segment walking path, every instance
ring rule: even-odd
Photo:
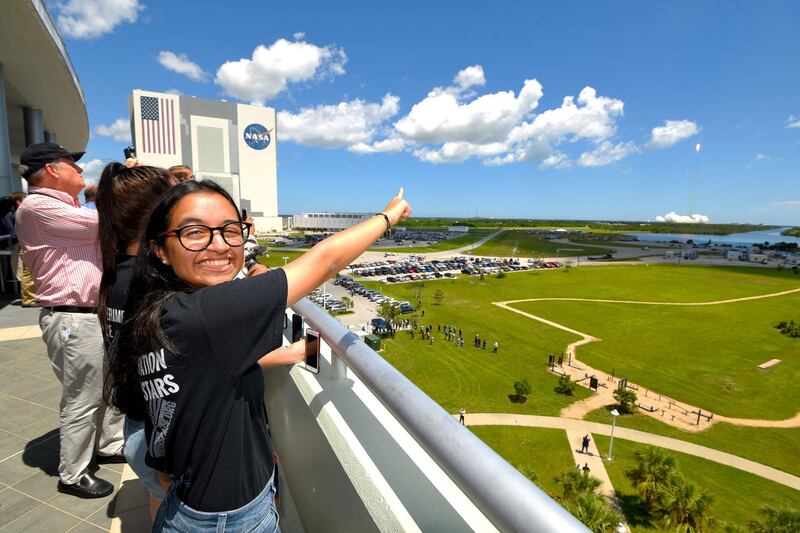
[[[622,427],[616,427],[613,434],[618,438],[660,447],[699,457],[739,469],[800,491],[800,477],[776,469],[732,454],[673,438]],[[488,425],[509,425],[561,429],[573,432],[581,436],[587,433],[610,435],[612,426],[600,423],[556,417],[499,413],[476,413],[466,415],[467,426]],[[575,445],[574,437],[570,442],[571,447]],[[594,476],[597,470],[593,469]]]
[[[589,412],[598,408],[616,403],[613,394],[618,382],[616,377],[589,366],[576,358],[576,347],[601,340],[601,339],[539,316],[521,310],[511,306],[518,303],[544,301],[564,301],[645,305],[690,306],[700,306],[719,305],[778,297],[800,292],[800,287],[799,288],[767,294],[704,302],[662,302],[627,300],[559,297],[531,298],[492,303],[497,306],[581,337],[578,341],[569,344],[566,348],[566,366],[552,366],[553,373],[568,375],[575,381],[588,388],[588,377],[592,376],[597,377],[600,386],[594,394],[588,398],[574,403],[564,408],[561,413],[563,417],[581,419]],[[782,420],[748,419],[720,416],[691,405],[684,404],[657,392],[650,391],[633,383],[628,384],[637,389],[639,405],[643,413],[676,427],[690,431],[701,431],[720,421],[742,426],[787,428],[800,427],[800,412],[793,417]]]

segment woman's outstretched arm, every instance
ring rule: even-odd
[[[287,294],[287,307],[292,305],[357,258],[387,231],[386,218],[379,214],[323,240],[297,259],[283,267],[287,278],[288,289]],[[411,213],[411,207],[403,198],[403,189],[401,188],[397,195],[392,199],[383,211],[392,225],[409,217]]]
[[[259,366],[263,369],[298,363],[304,361],[305,357],[305,338],[288,345],[278,348],[261,357],[258,361]]]

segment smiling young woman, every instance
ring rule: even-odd
[[[280,349],[284,310],[359,256],[393,224],[410,216],[411,208],[399,192],[380,214],[324,240],[288,265],[251,278],[233,280],[243,263],[243,244],[249,232],[229,194],[211,182],[186,181],[169,190],[153,210],[144,231],[143,242],[131,281],[126,308],[131,308],[131,318],[121,327],[115,355],[120,366],[114,371],[114,381],[119,387],[137,383],[147,404],[146,434],[148,444],[147,465],[170,476],[171,483],[154,525],[156,531],[240,530],[255,531],[277,531],[278,518],[274,503],[274,463],[263,404],[264,382],[261,367],[298,362],[304,357],[302,342]],[[123,400],[118,406],[124,413],[128,407]]]

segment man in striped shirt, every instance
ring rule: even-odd
[[[40,143],[29,146],[21,156],[20,174],[28,181],[29,194],[16,212],[18,238],[24,249],[24,262],[32,272],[36,282],[38,300],[41,305],[40,325],[54,372],[63,385],[60,409],[60,455],[58,491],[84,498],[104,497],[114,491],[112,484],[93,475],[88,469],[97,449],[98,462],[121,462],[123,418],[106,405],[103,399],[104,355],[102,334],[96,310],[101,270],[97,212],[80,206],[77,196],[85,186],[81,168],[76,163],[85,152],[70,152],[55,143]]]

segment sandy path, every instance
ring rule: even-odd
[[[614,430],[614,437],[672,450],[699,457],[742,470],[776,482],[800,491],[800,477],[782,471],[729,453],[673,438],[617,426]],[[595,422],[546,416],[497,413],[473,413],[466,416],[466,426],[493,425],[503,425],[537,427],[568,430],[574,434],[582,435],[588,433],[610,435],[612,426]],[[570,442],[571,447],[575,446],[576,442]],[[598,453],[607,453],[606,449]]]
[[[580,419],[589,412],[598,408],[616,403],[612,396],[617,380],[606,373],[588,366],[576,358],[577,347],[600,339],[539,316],[511,307],[510,304],[541,301],[564,301],[645,305],[696,306],[717,305],[777,297],[800,292],[799,288],[774,293],[705,302],[661,302],[626,300],[575,298],[559,298],[555,297],[523,299],[492,303],[497,306],[581,337],[579,341],[570,343],[566,348],[567,361],[571,360],[571,364],[553,369],[556,373],[569,375],[576,381],[592,375],[598,377],[601,387],[589,398],[574,403],[562,410],[561,417]],[[653,409],[653,411],[642,410],[643,413],[684,430],[699,431],[706,429],[715,422],[724,422],[740,426],[786,428],[800,427],[800,412],[793,417],[782,420],[751,419],[727,417],[715,415],[709,420],[699,416],[700,424],[696,413],[713,414],[697,407],[679,403],[675,400],[652,391],[648,391],[639,387],[639,402]],[[645,393],[645,398],[641,397],[641,391]]]

